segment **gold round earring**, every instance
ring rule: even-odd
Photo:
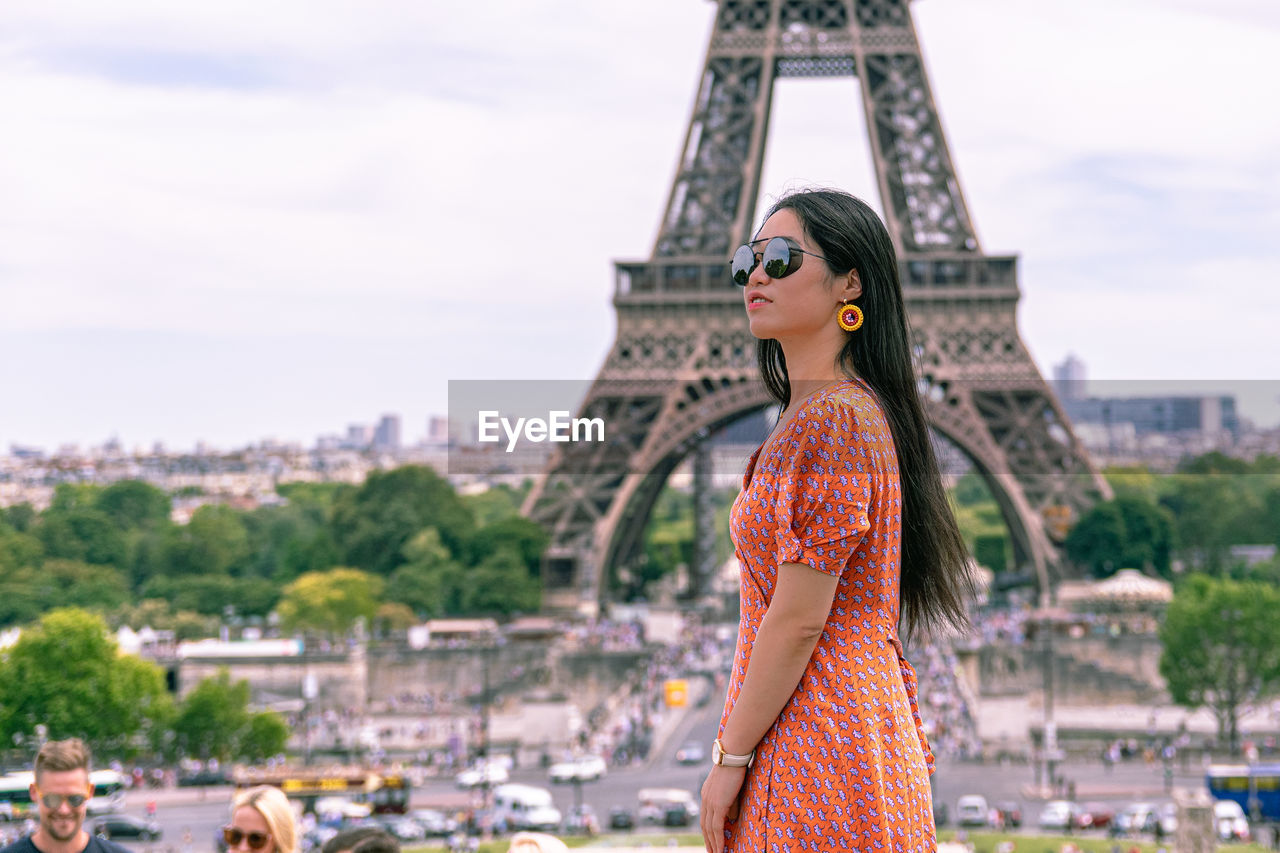
[[[853,332],[860,328],[864,321],[864,315],[861,309],[857,306],[850,303],[842,303],[837,310],[837,318],[839,326],[844,330],[848,332]]]

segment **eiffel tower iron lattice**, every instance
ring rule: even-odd
[[[552,540],[543,564],[544,607],[551,610],[593,609],[607,595],[611,573],[635,563],[650,510],[670,472],[701,441],[718,428],[771,404],[760,381],[739,288],[730,287],[726,262],[732,248],[748,239],[756,211],[774,83],[778,78],[856,76],[860,85],[879,194],[898,257],[930,425],[964,451],[988,484],[1010,529],[1016,566],[1034,568],[1043,601],[1063,568],[1059,546],[1074,517],[1110,490],[1095,470],[1017,332],[1015,313],[1019,292],[1016,257],[983,254],[961,191],[929,85],[907,0],[719,0],[685,142],[652,255],[646,262],[616,262],[617,338],[583,404],[583,416],[604,418],[611,432],[603,445],[570,445],[556,456],[526,501],[524,512],[550,529]]]

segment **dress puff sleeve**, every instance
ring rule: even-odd
[[[825,574],[840,575],[869,529],[868,508],[871,502],[873,470],[855,410],[846,402],[829,398],[799,410],[778,443],[779,487],[775,506],[777,562],[803,563]]]

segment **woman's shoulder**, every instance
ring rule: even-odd
[[[837,383],[813,396],[796,414],[797,421],[803,419],[810,427],[833,426],[861,426],[865,428],[878,428],[886,425],[884,414],[873,392],[861,380],[849,379]]]

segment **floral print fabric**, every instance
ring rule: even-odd
[[[918,711],[916,678],[897,637],[902,507],[897,460],[890,428],[873,395],[860,383],[849,379],[806,400],[774,440],[751,456],[729,523],[741,570],[741,612],[738,639],[720,731],[741,690],[757,631],[770,602],[780,562],[800,563],[840,578],[826,626],[795,691],[760,742],[740,796],[740,816],[726,824],[726,851],[933,851],[936,847],[929,780],[934,765]]]

